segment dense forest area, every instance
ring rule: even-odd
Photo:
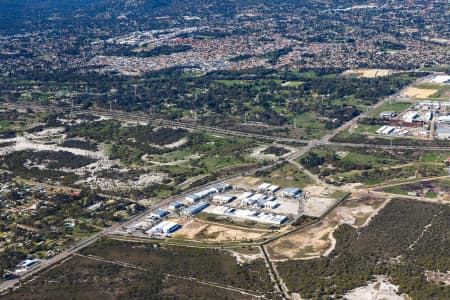
[[[110,260],[117,260],[128,263],[138,265],[145,268],[151,268],[159,272],[164,273],[175,274],[179,276],[191,276],[198,279],[208,281],[234,286],[263,293],[269,293],[273,292],[273,287],[267,270],[264,261],[260,259],[255,260],[250,263],[237,264],[235,258],[231,255],[218,249],[207,249],[177,246],[160,246],[157,244],[137,244],[108,240],[103,240],[91,247],[83,250],[82,253],[86,255],[94,255]]]
[[[256,300],[254,296],[241,293],[205,284],[201,284],[193,280],[169,277],[160,271],[152,269],[140,270],[117,265],[88,258],[75,256],[61,265],[46,272],[44,276],[40,277],[12,293],[8,294],[5,299],[15,300],[30,299],[46,299],[53,298],[62,299],[66,298],[75,299],[102,299],[135,300],[143,299],[152,300],[171,300],[176,299],[180,300],[203,299],[230,300],[236,299],[245,300]],[[271,299],[280,299],[275,295],[270,295]]]
[[[394,75],[378,78],[359,78],[336,75],[336,70],[319,70],[304,72],[291,71],[279,72],[274,70],[260,69],[244,71],[218,71],[198,76],[194,74],[189,75],[178,69],[150,72],[141,79],[134,79],[118,76],[101,75],[93,73],[75,76],[68,73],[55,77],[51,75],[46,80],[39,74],[39,81],[32,83],[41,87],[29,94],[29,99],[43,104],[54,103],[65,105],[65,101],[57,101],[58,93],[70,94],[75,105],[85,108],[96,106],[100,107],[152,113],[154,116],[171,119],[188,118],[204,124],[215,125],[230,125],[228,123],[258,122],[276,126],[292,126],[295,119],[304,116],[311,116],[312,124],[297,122],[297,126],[305,128],[304,135],[320,135],[321,130],[331,130],[360,114],[366,107],[375,103],[382,97],[392,94],[425,74],[417,73]],[[25,100],[22,93],[5,95],[9,101]],[[12,90],[17,89],[19,81],[6,81],[3,88]],[[69,80],[70,86],[65,85]]]
[[[448,286],[436,285],[425,281],[425,271],[430,269],[444,271],[450,269],[449,248],[450,237],[448,231],[444,229],[450,218],[450,209],[446,206],[415,201],[397,199],[392,201],[365,227],[358,230],[348,225],[341,225],[334,233],[337,243],[336,247],[329,256],[318,259],[281,262],[277,264],[278,270],[290,289],[301,293],[302,297],[318,299],[325,298],[329,295],[343,295],[350,290],[364,285],[376,275],[386,274],[391,276],[393,283],[400,286],[400,293],[405,292],[414,299],[446,299],[450,291]]]

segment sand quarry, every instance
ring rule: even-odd
[[[391,284],[385,276],[376,276],[375,281],[369,283],[365,286],[357,288],[347,293],[343,298],[350,300],[405,300],[410,299],[406,294],[398,295],[397,296],[398,286]]]
[[[273,260],[277,260],[281,261],[289,259],[309,259],[316,258],[322,255],[328,255],[334,249],[335,241],[332,234],[335,229],[341,224],[348,224],[357,227],[365,226],[376,213],[388,202],[384,199],[364,198],[353,197],[348,199],[345,203],[334,210],[326,217],[322,221],[307,228],[277,240],[267,245],[269,254]]]

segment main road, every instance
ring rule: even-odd
[[[183,122],[160,119],[155,119],[150,116],[140,113],[128,113],[120,111],[95,109],[85,111],[99,116],[108,117],[126,122],[146,123],[156,123],[181,128],[226,134],[229,135],[242,136],[279,142],[305,143],[307,145],[285,158],[292,163],[298,158],[317,146],[325,144],[362,147],[367,146],[375,146],[370,144],[336,143],[331,143],[329,139],[348,128],[394,97],[390,95],[379,102],[366,112],[350,120],[318,140],[306,140],[271,136],[249,133],[202,125]],[[253,174],[259,171],[270,169],[273,165],[262,166],[238,175],[234,175],[211,182],[200,187],[194,188],[176,196],[167,198],[151,206],[145,211],[138,214],[121,224],[118,223],[82,241],[49,259],[44,261],[21,274],[19,278],[8,280],[0,283],[0,293],[4,292],[8,289],[14,287],[20,280],[24,280],[50,266],[62,261],[82,249],[92,244],[101,238],[115,231],[121,226],[126,226],[142,217],[150,211],[160,208],[181,197],[189,193],[195,192],[223,181]],[[379,146],[377,147],[390,147],[400,149],[434,149],[439,150],[444,149],[448,150],[450,148],[436,147],[412,146]],[[29,107],[38,111],[48,111],[49,107],[34,104],[30,104]],[[53,110],[64,113],[68,110],[58,107],[52,107]],[[24,108],[14,104],[4,104],[11,108]],[[356,193],[362,191],[355,189]]]
[[[275,165],[271,164],[249,170],[241,174],[236,174],[210,182],[202,186],[190,189],[178,195],[166,198],[151,206],[144,211],[137,214],[123,223],[117,223],[112,226],[105,229],[76,244],[62,252],[49,259],[41,261],[40,264],[34,266],[24,272],[17,278],[4,281],[0,283],[0,294],[15,286],[20,281],[22,281],[39,272],[55,264],[60,262],[84,248],[92,244],[103,237],[112,233],[121,227],[125,227],[143,217],[149,212],[165,206],[174,200],[179,199],[191,193],[194,193],[212,186],[218,183],[244,176],[248,176],[260,171],[263,171],[271,168]],[[303,153],[303,151],[291,154],[291,157],[297,157]]]

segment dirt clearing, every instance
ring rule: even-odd
[[[402,91],[401,95],[419,99],[424,99],[429,97],[435,94],[439,90],[433,89],[426,89],[413,87],[409,87]]]
[[[404,294],[400,295],[397,295],[398,287],[389,282],[385,276],[376,276],[376,281],[367,284],[366,286],[357,288],[351,291],[344,296],[345,299],[352,300],[405,300],[410,298]]]
[[[268,234],[270,232],[257,232],[249,230],[241,230],[217,225],[213,225],[197,221],[191,221],[181,228],[173,237],[178,238],[188,239],[195,240],[201,240],[211,242],[243,241],[248,241],[261,239],[263,236]]]
[[[387,76],[391,74],[392,74],[392,70],[386,69],[355,69],[353,70],[348,70],[343,73],[343,75],[349,75],[356,74],[360,75],[357,77],[369,78],[373,78]]]
[[[277,240],[267,245],[271,257],[275,260],[296,259],[308,259],[317,257],[321,255],[327,255],[334,247],[334,240],[332,234],[338,225],[345,223],[356,227],[365,226],[368,222],[383,206],[387,201],[383,199],[367,198],[356,197],[348,199],[345,203],[334,210],[320,222],[311,226],[304,230],[292,234]]]

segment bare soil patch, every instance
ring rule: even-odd
[[[173,237],[178,238],[197,240],[202,240],[210,242],[244,241],[248,241],[260,239],[266,233],[262,232],[257,232],[249,230],[243,230],[216,225],[207,224],[202,222],[197,221],[193,221],[188,223],[179,230]]]
[[[337,227],[341,224],[348,224],[357,227],[365,226],[368,222],[381,208],[386,201],[385,199],[363,198],[350,198],[345,203],[334,210],[320,222],[306,229],[276,240],[268,245],[269,254],[274,260],[297,259],[309,259],[329,254],[334,247],[334,239],[332,234]]]
[[[403,90],[401,94],[404,96],[406,96],[421,99],[427,98],[431,96],[437,92],[439,90],[433,89],[426,89],[413,87],[409,87],[404,90]]]

